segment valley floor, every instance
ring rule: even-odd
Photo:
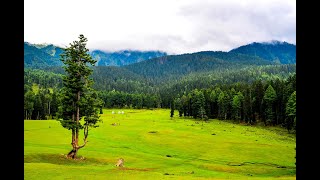
[[[215,119],[205,123],[199,120],[179,118],[176,111],[174,118],[170,119],[170,110],[166,109],[144,110],[122,109],[125,114],[118,114],[119,109],[104,109],[101,117],[103,121],[98,128],[90,130],[86,147],[80,150],[78,155],[86,158],[82,160],[69,160],[64,157],[71,149],[71,132],[61,126],[58,121],[50,120],[24,120],[24,179],[154,179],[259,179],[296,179],[295,155],[296,137],[292,134],[288,134],[285,129],[273,127],[258,127],[235,124]],[[118,158],[124,158],[124,168],[115,167]],[[112,111],[117,112],[112,115]]]

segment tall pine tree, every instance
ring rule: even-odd
[[[64,86],[61,93],[61,105],[59,108],[58,116],[62,126],[66,128],[72,132],[72,136],[71,141],[72,149],[67,156],[74,159],[76,157],[78,150],[86,145],[89,129],[89,127],[97,127],[97,122],[101,120],[99,120],[98,112],[98,108],[100,105],[95,102],[101,102],[95,99],[99,98],[98,97],[96,92],[91,88],[93,81],[89,77],[92,73],[90,66],[94,66],[96,62],[88,53],[89,50],[86,47],[87,38],[86,38],[81,34],[79,37],[79,41],[73,41],[70,46],[66,48],[61,56],[61,60],[64,64],[64,67],[66,74],[63,78],[63,84]],[[79,133],[82,128],[84,132],[84,143],[81,145],[79,145]],[[84,117],[84,121],[81,121],[82,117]]]

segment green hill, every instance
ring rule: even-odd
[[[209,51],[200,52],[189,54],[176,55],[172,55],[156,58],[150,60],[137,63],[125,66],[123,67],[137,74],[139,74],[146,78],[161,81],[166,81],[170,79],[177,79],[185,75],[192,73],[214,71],[212,70],[231,69],[239,69],[246,66],[251,65],[267,65],[272,63],[258,57],[233,53]]]
[[[47,67],[60,66],[64,65],[60,60],[60,56],[63,52],[63,48],[50,44],[49,45],[45,44],[33,44],[26,42],[24,44],[24,64],[26,68],[33,68],[42,69]],[[167,55],[165,52],[157,51],[138,51],[128,50],[112,52],[106,52],[99,50],[94,50],[89,52],[93,59],[97,60],[96,66],[121,66],[143,61],[146,60]]]
[[[241,46],[230,51],[230,52],[237,53],[245,54],[262,58],[266,60],[280,64],[292,64],[296,63],[296,46],[292,44],[285,42],[276,41],[272,41],[272,42],[259,43],[255,42],[250,44]]]
[[[112,52],[106,52],[99,50],[95,50],[91,52],[90,53],[90,54],[93,58],[97,60],[97,66],[121,66],[135,63],[150,59],[157,57],[165,56],[168,55],[164,52],[158,51],[137,51],[127,50]]]

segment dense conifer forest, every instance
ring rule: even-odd
[[[295,128],[295,107],[296,85],[296,64],[291,62],[293,58],[287,55],[291,59],[284,63],[264,59],[258,56],[247,55],[253,52],[246,47],[240,47],[239,49],[229,52],[207,51],[188,54],[163,56],[123,66],[94,66],[92,77],[94,83],[93,87],[97,90],[100,98],[103,102],[103,107],[112,108],[134,108],[138,109],[145,108],[170,108],[178,110],[180,116],[206,120],[216,118],[223,120],[228,119],[251,124],[260,123],[267,125],[281,125],[290,130]],[[35,67],[25,67],[24,77],[25,85],[24,91],[25,101],[25,119],[54,119],[61,102],[62,75],[66,73],[62,66],[48,66],[39,68]],[[248,54],[235,52],[247,50]],[[278,49],[277,58],[282,57]]]

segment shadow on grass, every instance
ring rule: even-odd
[[[264,166],[268,166],[278,168],[284,168],[291,169],[295,169],[295,167],[293,166],[283,166],[275,164],[269,163],[265,163],[249,162],[244,162],[240,163],[234,162],[230,162],[226,164],[229,166],[239,166],[248,165],[252,165],[259,166],[257,165]]]
[[[62,165],[106,165],[111,163],[106,160],[104,159],[88,158],[84,158],[80,156],[79,155],[77,159],[72,159],[66,158],[66,156],[62,154],[32,154],[28,155],[25,155],[24,158],[24,163],[48,163]]]

